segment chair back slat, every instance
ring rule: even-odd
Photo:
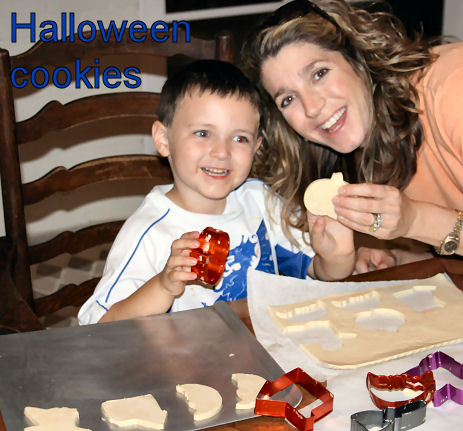
[[[47,241],[29,247],[29,260],[31,265],[49,260],[57,254],[66,253],[75,254],[94,246],[108,243],[113,241],[123,223],[122,220],[102,223],[84,228],[75,232],[70,231],[66,231]]]
[[[126,155],[122,156],[116,156],[97,159],[79,164],[69,170],[61,166],[55,168],[44,176],[37,180],[23,185],[23,193],[24,205],[31,205],[51,196],[58,192],[68,192],[87,185],[104,182],[134,179],[149,179],[153,181],[153,184],[166,184],[172,182],[172,176],[170,168],[159,157],[152,155]]]
[[[57,101],[51,101],[33,116],[26,120],[17,123],[16,130],[16,137],[18,145],[42,138],[51,131],[66,130],[81,125],[96,121],[128,117],[146,117],[155,119],[159,104],[159,94],[144,92],[131,92],[129,93],[112,93],[86,97],[64,104]]]

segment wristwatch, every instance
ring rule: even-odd
[[[453,229],[442,241],[439,247],[435,247],[436,252],[441,255],[451,255],[455,253],[459,246],[460,242],[460,236],[463,226],[463,211],[459,210],[455,210],[457,213],[457,219]]]

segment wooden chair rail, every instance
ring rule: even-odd
[[[43,298],[39,298],[35,300],[34,309],[36,316],[41,317],[53,313],[67,306],[80,307],[92,294],[100,278],[98,277],[86,281],[78,285],[70,283],[64,286],[56,292]]]
[[[78,253],[92,246],[110,243],[114,240],[123,223],[123,220],[108,222],[84,228],[75,232],[67,231],[61,233],[48,241],[35,245],[29,247],[29,261],[31,265],[46,261],[57,255],[67,252],[73,254]]]
[[[95,184],[100,182],[115,181],[131,179],[148,179],[154,183],[159,184],[166,184],[172,181],[172,176],[170,167],[157,156],[153,155],[124,155],[122,156],[114,156],[97,159],[77,165],[69,169],[61,166],[54,169],[39,179],[23,185],[23,201],[24,205],[30,205],[40,201],[58,192],[67,192],[89,184]]]
[[[159,94],[153,93],[132,91],[98,95],[85,97],[63,104],[55,100],[48,103],[32,117],[17,124],[16,138],[18,145],[41,138],[51,131],[66,130],[79,125],[101,120],[125,117],[146,117],[155,119],[159,104]]]

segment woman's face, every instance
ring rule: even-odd
[[[340,153],[350,153],[362,145],[369,131],[372,117],[367,87],[351,66],[338,51],[325,50],[314,44],[306,42],[294,42],[283,47],[276,56],[267,58],[262,65],[262,83],[291,127],[306,139],[327,146]]]

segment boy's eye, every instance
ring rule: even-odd
[[[280,108],[284,108],[288,106],[294,99],[295,97],[291,95],[283,98],[280,103]]]
[[[233,138],[234,141],[240,143],[247,143],[249,141],[248,138],[247,138],[243,136],[237,136]]]
[[[206,130],[201,130],[194,132],[195,135],[199,137],[207,137],[209,136],[209,132]]]
[[[322,78],[328,73],[329,69],[327,68],[322,68],[318,70],[317,70],[314,75],[314,79],[316,80],[320,80]]]

